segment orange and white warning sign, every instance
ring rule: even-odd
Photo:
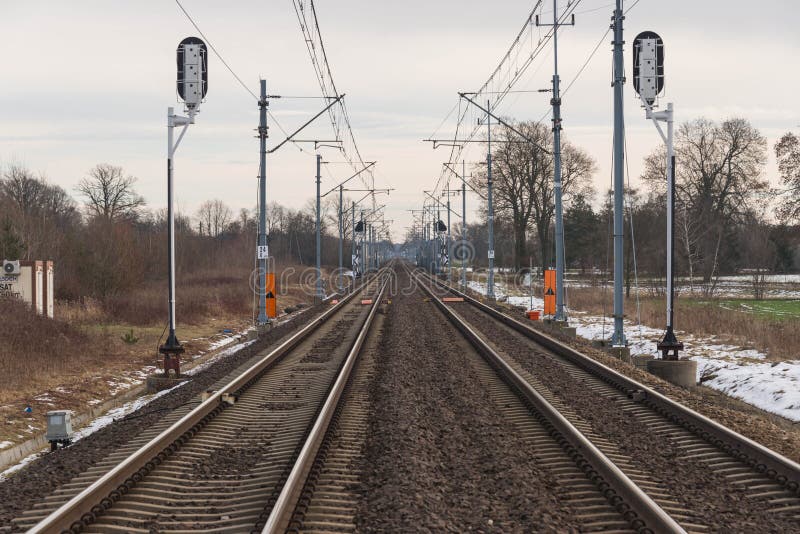
[[[555,315],[556,309],[556,271],[552,269],[548,269],[544,271],[544,315]]]
[[[275,273],[265,273],[266,307],[265,311],[268,318],[277,318],[277,313],[276,288],[275,283]]]

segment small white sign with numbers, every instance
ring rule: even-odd
[[[268,257],[268,246],[266,245],[261,245],[257,246],[257,258],[260,259],[267,259]]]

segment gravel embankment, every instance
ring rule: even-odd
[[[735,532],[756,531],[787,532],[798,527],[796,519],[768,512],[764,502],[748,497],[744,487],[734,485],[721,474],[710,470],[705,463],[676,454],[676,445],[665,439],[643,422],[623,411],[620,405],[592,389],[582,380],[575,379],[563,366],[526,338],[492,319],[469,304],[458,304],[456,311],[504,352],[533,374],[564,403],[574,409],[577,415],[590,424],[595,433],[608,439],[616,445],[618,452],[630,458],[638,468],[661,481],[673,497],[681,501],[686,509],[698,512],[707,523],[722,531]]]
[[[71,446],[54,454],[45,454],[21,470],[0,483],[0,525],[8,525],[12,519],[31,507],[40,499],[105,457],[116,448],[124,444],[165,416],[169,411],[190,401],[213,384],[230,373],[260,352],[273,346],[281,339],[306,324],[320,313],[323,308],[319,307],[307,311],[288,322],[272,329],[259,341],[248,347],[218,361],[191,377],[187,384],[153,401],[130,415],[128,419],[122,419],[82,439]]]
[[[559,498],[562,494],[551,475],[537,464],[513,425],[505,420],[476,373],[472,358],[477,358],[457,332],[419,289],[408,295],[396,295],[385,323],[377,359],[377,370],[372,392],[373,408],[369,422],[369,435],[365,451],[358,525],[360,531],[425,532],[527,532],[578,530],[573,511]],[[407,274],[399,272],[400,287],[407,287]]]

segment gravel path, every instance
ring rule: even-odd
[[[409,295],[396,295],[386,322],[377,357],[377,370],[372,392],[373,408],[369,422],[369,436],[365,450],[358,526],[360,531],[425,532],[516,532],[577,530],[577,526],[552,477],[533,459],[513,425],[503,419],[475,372],[474,354],[457,332],[419,289]],[[407,274],[400,272],[400,288],[408,284]]]
[[[274,328],[256,343],[216,362],[192,377],[187,384],[153,401],[130,415],[128,419],[122,419],[53,454],[45,454],[0,484],[0,525],[7,525],[23,511],[31,508],[34,503],[106,456],[112,451],[155,423],[171,410],[188,402],[212,385],[258,354],[274,345],[281,339],[306,324],[320,313],[323,307],[308,310],[290,321]]]
[[[524,369],[533,374],[553,393],[566,404],[575,410],[576,414],[591,425],[595,432],[615,443],[620,453],[628,457],[643,471],[651,474],[670,488],[673,497],[682,501],[686,508],[700,511],[708,523],[723,531],[741,532],[746,531],[788,532],[800,527],[794,519],[765,511],[765,503],[747,496],[744,486],[735,486],[722,475],[711,471],[707,465],[697,460],[683,457],[675,453],[675,445],[658,434],[642,421],[622,411],[618,405],[565,372],[565,367],[547,355],[547,351],[468,304],[458,304],[456,311],[470,323],[489,338],[495,346],[518,362]]]

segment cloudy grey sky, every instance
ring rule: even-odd
[[[138,188],[153,208],[165,204],[166,107],[177,105],[174,90],[176,44],[185,36],[197,33],[175,3],[169,0],[73,0],[69,2],[0,0],[0,164],[23,163],[74,193],[75,185],[95,163],[108,161],[139,177]],[[457,100],[457,91],[476,90],[494,69],[536,2],[520,0],[493,2],[455,0],[387,2],[372,0],[317,0],[316,8],[337,88],[346,94],[353,127],[364,159],[379,161],[375,184],[397,188],[390,196],[386,215],[394,220],[395,238],[400,238],[411,217],[406,210],[419,206],[448,154],[421,141],[433,132]],[[799,129],[800,2],[788,0],[743,1],[739,0],[641,0],[626,16],[626,68],[630,71],[630,43],[640,30],[655,30],[664,38],[667,52],[667,101],[675,102],[677,119],[746,117],[769,139],[770,147],[783,132]],[[255,206],[258,144],[253,130],[257,124],[257,103],[212,56],[208,97],[176,156],[176,196],[180,210],[191,214],[204,199],[220,198],[234,208]],[[319,95],[319,90],[290,0],[183,0],[183,5],[237,73],[256,92],[259,77],[266,77],[270,94]],[[611,58],[609,36],[563,101],[564,136],[587,149],[599,163],[595,185],[600,192],[609,186],[612,125]],[[609,25],[613,1],[582,0],[576,11],[577,26],[560,32],[559,47],[562,80],[571,80]],[[314,153],[287,146],[268,159],[269,199],[300,208],[313,195]],[[644,118],[628,82],[625,99],[630,170],[636,184],[642,158],[661,142],[655,130]],[[508,99],[498,112],[519,120],[539,120],[547,111],[549,94],[523,93]],[[296,127],[319,108],[319,100],[274,100],[270,109],[286,129]],[[553,59],[549,52],[533,65],[515,88],[535,89],[549,86]],[[324,189],[348,175],[344,166],[330,165],[324,176]],[[330,136],[330,128],[324,120],[304,137]],[[483,156],[476,145],[465,156],[475,162]],[[774,158],[771,152],[767,175],[775,180]],[[443,125],[439,135],[452,134],[452,120]],[[277,128],[271,128],[271,144],[282,138]],[[550,1],[542,12],[548,18]]]

